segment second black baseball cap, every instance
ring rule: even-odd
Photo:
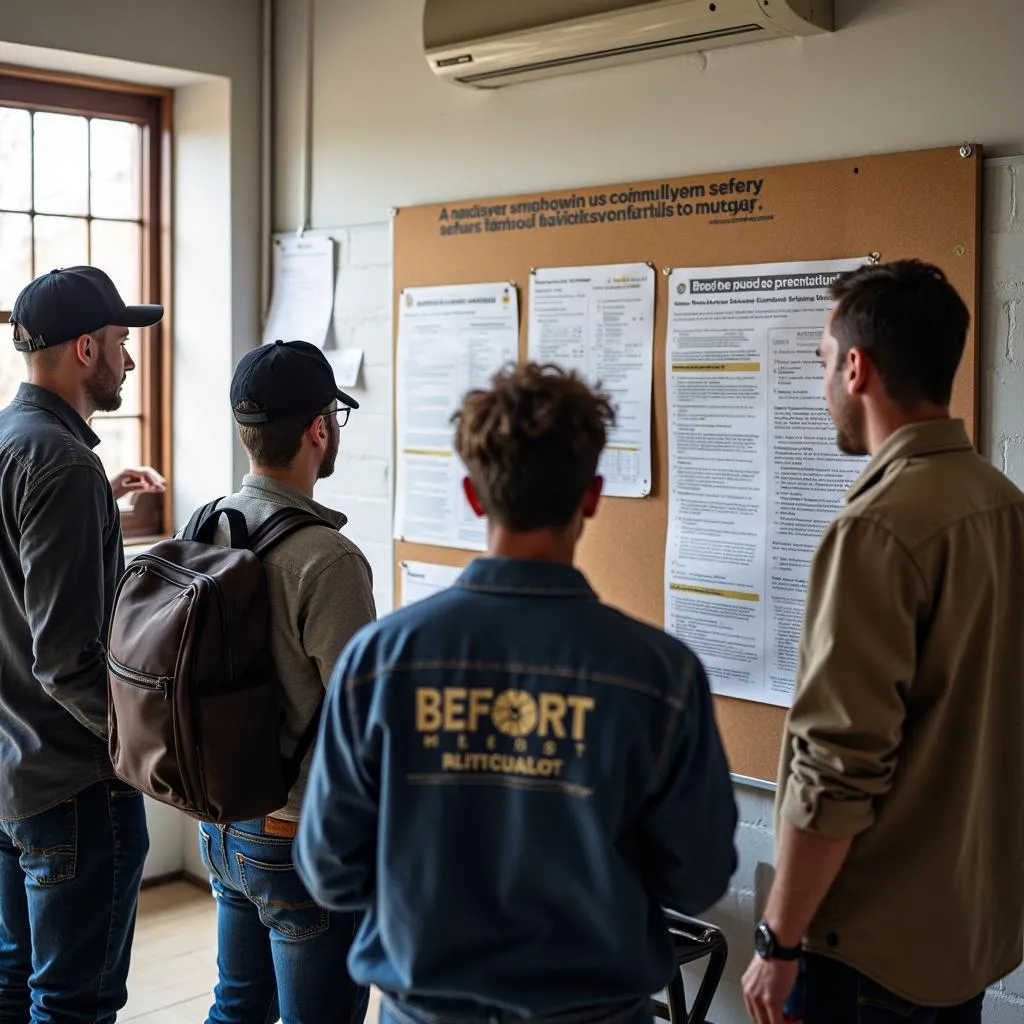
[[[337,387],[333,370],[322,350],[306,341],[277,341],[248,352],[238,363],[232,380],[230,396],[235,421],[244,425],[258,425],[306,415],[313,416],[325,409],[335,400],[353,409],[359,409],[359,403]],[[255,407],[253,411],[240,412],[236,409],[244,401]]]

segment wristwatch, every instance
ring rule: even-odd
[[[765,960],[772,960],[791,961],[799,959],[803,953],[802,947],[798,945],[791,947],[782,946],[766,921],[762,920],[756,925],[755,936],[755,950],[758,956]]]

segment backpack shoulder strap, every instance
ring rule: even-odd
[[[249,533],[244,515],[236,509],[217,507],[222,498],[203,506],[194,513],[182,534],[182,539],[202,543],[213,544],[217,526],[221,516],[226,517],[230,532],[230,547],[236,549],[244,549],[249,547]]]
[[[181,539],[191,541],[195,540],[200,526],[204,519],[212,512],[216,509],[218,504],[224,498],[219,498],[202,506],[195,511],[182,531],[181,535]]]
[[[275,546],[299,530],[309,526],[322,526],[333,530],[334,526],[321,517],[294,507],[288,507],[276,512],[253,532],[249,540],[249,548],[261,559]]]

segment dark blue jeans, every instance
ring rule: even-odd
[[[943,1008],[919,1006],[887,990],[853,968],[826,957],[808,955],[801,963],[800,978],[786,1010],[805,1024],[981,1024],[984,992],[961,1005]]]
[[[654,1024],[654,1019],[649,1012],[647,1000],[638,1000],[633,1003],[607,1007],[598,1006],[566,1012],[548,1018],[528,1020],[513,1013],[479,1004],[474,1005],[464,1000],[419,998],[414,1001],[404,997],[383,993],[380,1014],[380,1024]]]
[[[223,828],[206,824],[199,825],[200,849],[218,906],[218,982],[208,1024],[271,1024],[280,1017],[282,1024],[362,1024],[370,993],[352,981],[345,964],[358,922],[355,915],[328,912],[314,902],[291,864],[292,839],[264,833],[262,818]]]
[[[0,1024],[86,1024],[110,1024],[127,1001],[126,983],[143,867],[149,844],[143,802],[139,792],[115,780],[92,785],[76,796],[41,814],[18,820],[0,820]]]

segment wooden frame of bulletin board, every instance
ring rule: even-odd
[[[540,200],[540,195],[401,208],[394,222],[395,338],[397,345],[398,305],[405,287],[514,281],[520,292],[520,356],[526,353],[530,269],[650,261],[657,269],[654,400],[653,491],[647,499],[606,499],[582,542],[577,562],[605,601],[660,627],[663,619],[668,476],[665,359],[667,319],[667,268],[836,259],[876,255],[883,261],[915,256],[941,266],[965,300],[972,313],[972,328],[955,387],[953,409],[977,439],[978,297],[982,156],[979,146],[966,146],[680,179],[543,193],[544,198],[605,195],[607,204],[632,189],[663,194],[662,186],[706,186],[735,179],[763,179],[754,213],[744,211],[735,222],[695,209],[686,215],[488,232],[482,216],[474,233],[442,233],[453,221],[441,212]],[[733,772],[750,779],[775,781],[785,712],[781,707],[716,697],[717,716]],[[476,555],[468,551],[396,542],[396,594],[400,587],[400,567],[408,559],[462,567]]]

